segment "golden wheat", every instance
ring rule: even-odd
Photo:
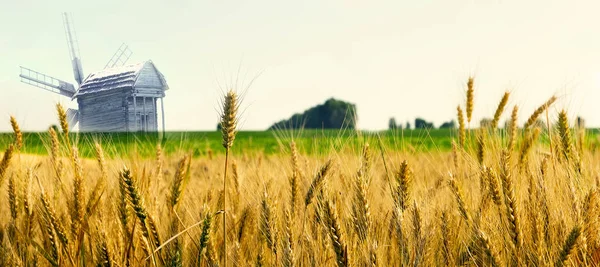
[[[64,136],[49,128],[48,157],[28,155],[18,151],[30,151],[27,142],[17,151],[17,135],[7,144],[0,167],[0,175],[7,178],[4,209],[6,215],[0,222],[0,263],[7,266],[189,266],[332,266],[515,266],[594,266],[600,258],[598,180],[598,152],[591,137],[573,139],[565,111],[559,113],[557,127],[543,130],[529,125],[519,135],[515,105],[507,130],[474,129],[476,139],[466,141],[465,117],[452,151],[431,151],[427,153],[398,151],[379,140],[380,158],[372,158],[367,138],[351,149],[331,148],[330,153],[300,155],[301,146],[288,139],[280,150],[290,153],[257,155],[240,149],[229,178],[223,171],[223,157],[217,154],[192,156],[188,151],[171,152],[158,145],[155,157],[143,158],[130,150],[131,157],[106,157],[100,139],[92,148],[93,158],[84,158],[77,142],[68,141],[68,124]],[[223,136],[224,149],[231,148],[235,135],[234,123],[226,123],[229,127]],[[506,93],[493,116],[500,117],[509,97]],[[234,188],[221,187],[220,181],[233,178]],[[305,181],[302,173],[315,169],[313,180]],[[551,145],[559,145],[558,158],[548,152]],[[556,100],[550,99],[541,108],[541,115]],[[222,236],[218,226],[226,218],[228,223]],[[549,145],[544,138],[551,133],[557,138]],[[231,206],[226,206],[227,194],[235,194]],[[62,160],[71,164],[69,168],[62,168]],[[516,151],[519,155],[512,160],[510,154]],[[459,106],[458,117],[465,116]]]

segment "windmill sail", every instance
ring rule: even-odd
[[[104,69],[109,68],[122,66],[125,64],[132,54],[132,52],[125,43],[123,43],[105,66]]]
[[[69,128],[72,128],[78,123],[79,119],[79,112],[78,110],[69,108],[67,111],[67,120],[69,124]]]
[[[72,19],[70,19],[68,13],[63,13],[63,19],[67,41],[68,44],[70,57],[74,74],[74,77],[78,84],[81,84],[84,78],[80,57],[77,37],[74,28]]]
[[[21,78],[21,82],[41,88],[46,90],[52,92],[63,95],[69,97],[73,97],[76,91],[74,85],[47,75],[38,72],[21,66],[20,76]]]

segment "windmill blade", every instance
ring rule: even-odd
[[[69,124],[69,128],[71,129],[78,123],[79,119],[79,112],[78,110],[69,108],[67,111],[67,120]]]
[[[74,23],[67,13],[63,13],[63,19],[69,52],[75,79],[80,86],[84,78],[80,57],[79,51],[78,40],[74,28]]]
[[[20,72],[21,82],[41,88],[51,92],[63,95],[69,97],[73,97],[76,91],[74,85],[66,82],[44,74],[38,72],[24,67],[19,67],[21,68]]]
[[[125,43],[123,43],[109,61],[105,66],[104,69],[109,68],[120,66],[122,66],[125,64],[132,54],[132,52]]]

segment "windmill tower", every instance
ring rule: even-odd
[[[103,69],[85,76],[83,72],[78,42],[73,21],[67,13],[63,13],[63,20],[72,68],[76,85],[21,66],[20,75],[22,82],[55,93],[65,96],[77,101],[79,109],[67,109],[67,115],[71,128],[78,124],[80,131],[89,132],[154,132],[158,130],[158,101],[160,99],[162,126],[164,132],[164,112],[163,99],[168,88],[164,77],[150,60],[135,64],[125,65],[132,53],[126,44],[122,44]]]

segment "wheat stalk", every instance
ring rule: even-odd
[[[528,119],[523,128],[526,130],[533,125],[541,114],[547,109],[555,102],[557,98],[554,95],[543,104],[537,108],[534,112]]]
[[[467,95],[466,108],[467,122],[469,123],[471,122],[473,109],[474,103],[474,77],[469,77],[467,83]]]
[[[81,228],[85,213],[84,207],[85,205],[84,194],[84,190],[83,171],[77,147],[74,146],[71,151],[72,151],[72,158],[74,169],[73,192],[73,209],[71,213],[72,221],[72,234],[75,236],[79,236],[79,231]]]
[[[248,207],[245,207],[240,216],[240,219],[238,220],[237,241],[242,244],[243,239],[245,235],[244,235],[247,231],[247,229],[251,223],[252,219],[252,210],[250,206],[246,206]]]
[[[445,263],[454,262],[451,251],[450,229],[449,221],[447,212],[443,211],[440,216],[441,222],[440,226],[442,242],[442,255]]]
[[[564,158],[567,162],[575,162],[578,171],[581,172],[581,167],[578,161],[576,161],[575,156],[573,152],[571,137],[570,129],[566,112],[563,110],[559,113],[558,120],[558,130],[560,138],[561,144],[561,153]]]
[[[462,107],[461,109],[460,104],[457,108],[457,115],[459,126],[458,133],[459,143],[460,147],[464,149],[465,148],[466,138],[466,134],[464,117]]]
[[[148,226],[148,214],[144,205],[144,202],[134,179],[129,169],[126,168],[121,171],[120,175],[125,187],[128,198],[129,203],[133,209],[136,216],[140,223],[141,230],[143,235],[142,238],[147,242],[151,239],[150,234],[150,230]],[[152,254],[148,253],[146,254],[149,256]],[[148,247],[144,248],[148,250]]]
[[[412,182],[412,172],[410,169],[406,160],[401,163],[399,170],[396,174],[396,180],[398,184],[395,194],[396,200],[396,205],[403,211],[407,209],[410,202],[410,190]]]
[[[516,144],[518,127],[517,124],[518,106],[515,105],[511,114],[511,117],[509,127],[509,134],[508,139],[509,139],[508,143],[507,148],[509,155],[514,149]]]
[[[489,239],[486,234],[482,231],[478,230],[476,234],[477,241],[478,241],[480,245],[480,249],[487,258],[488,260],[484,262],[484,266],[489,266],[498,267],[503,265],[499,263],[500,258],[495,251]]]
[[[289,180],[290,188],[290,209],[291,217],[294,218],[299,195],[299,186],[298,182],[300,175],[300,169],[298,160],[298,152],[296,144],[293,140],[290,144],[291,157],[292,169],[292,174]]]
[[[509,96],[510,96],[510,92],[505,92],[499,103],[495,112],[494,115],[493,119],[490,125],[490,126],[492,129],[496,129],[501,116],[508,102]]]
[[[223,220],[223,246],[222,251],[223,261],[223,265],[227,267],[227,242],[226,219],[226,202],[227,196],[226,185],[229,153],[237,133],[237,128],[238,116],[237,112],[239,107],[238,97],[236,93],[230,90],[224,97],[220,122],[223,142],[222,143],[226,151],[225,168],[223,179]]]
[[[501,178],[504,195],[504,201],[505,203],[509,229],[509,234],[515,250],[515,258],[519,258],[518,254],[522,245],[522,241],[520,224],[519,215],[517,209],[517,203],[514,191],[512,177],[510,172],[508,160],[509,160],[508,151],[502,151],[501,165],[501,169],[500,178]]]
[[[96,265],[96,266],[101,267],[111,267],[115,265],[113,258],[113,256],[109,249],[106,239],[106,235],[102,234],[101,240],[97,243],[97,247],[98,261]]]
[[[486,167],[485,166],[484,171],[484,172],[487,177],[488,186],[491,197],[495,205],[499,206],[503,203],[502,202],[500,190],[500,186],[498,180],[497,174],[496,173],[493,169]]]
[[[332,165],[332,161],[328,160],[320,169],[315,176],[312,181],[306,194],[305,199],[305,208],[309,206],[311,203],[313,198],[316,191],[320,189],[322,184],[323,184],[324,180]]]
[[[579,226],[575,226],[570,232],[562,247],[555,265],[559,267],[564,265],[565,262],[568,258],[576,244],[577,240],[581,233],[581,231]]]
[[[528,164],[528,156],[529,152],[534,145],[538,138],[541,132],[540,128],[536,127],[533,131],[527,131],[526,136],[522,145],[519,160],[519,170],[522,171]]]
[[[587,243],[586,246],[589,251],[596,251],[598,244],[598,232],[597,230],[599,226],[598,221],[599,211],[599,203],[597,190],[592,189],[586,196],[584,203],[584,214],[582,231],[584,236]]]
[[[368,199],[367,184],[366,179],[367,178],[363,177],[365,168],[364,165],[359,170],[355,178],[354,187],[354,198],[352,203],[352,207],[354,226],[356,232],[361,242],[365,242],[367,239],[371,222],[370,221],[370,212]]]
[[[40,198],[45,215],[55,232],[59,240],[63,246],[68,247],[69,243],[68,238],[64,229],[58,220],[54,209],[52,206],[46,193],[42,192]]]
[[[59,153],[60,145],[59,141],[58,136],[54,128],[50,127],[48,132],[49,132],[51,144],[50,151],[50,160],[54,170],[55,174],[56,181],[58,184],[62,184],[62,170],[63,166],[62,163],[59,158]]]
[[[339,221],[335,207],[330,201],[325,201],[323,209],[324,216],[329,235],[336,257],[336,264],[340,267],[348,266],[349,264],[348,253],[347,248],[344,242]]]
[[[170,207],[172,211],[175,211],[175,208],[180,201],[183,192],[184,182],[186,178],[187,174],[187,168],[189,159],[190,160],[188,156],[185,156],[179,161],[177,170],[175,174],[171,188],[171,194],[169,197]]]
[[[449,173],[450,177],[449,184],[451,191],[453,194],[457,202],[459,211],[461,215],[467,224],[470,226],[472,222],[471,216],[470,216],[465,203],[463,195],[452,173]]]
[[[484,129],[480,128],[477,134],[477,139],[476,137],[477,145],[477,158],[479,165],[483,165],[485,157],[485,145],[486,133]]]
[[[70,146],[69,129],[69,125],[67,120],[67,116],[66,112],[64,108],[61,104],[57,104],[56,107],[60,125],[64,135],[65,139],[67,145]]]
[[[161,145],[159,142],[156,147],[156,165],[155,176],[157,180],[162,178],[163,170],[163,150]]]
[[[283,248],[282,250],[283,254],[282,265],[285,267],[291,267],[295,266],[295,260],[293,248],[294,243],[292,229],[293,225],[293,221],[291,215],[291,213],[287,208],[284,213],[286,219],[285,223],[285,227],[283,243]]]
[[[10,175],[12,176],[9,179],[8,189],[9,207],[10,207],[11,217],[14,224],[16,220],[18,215],[17,207],[18,207],[17,193],[14,175]]]
[[[414,242],[416,247],[415,250],[415,254],[413,264],[415,266],[420,266],[421,261],[424,256],[426,239],[423,235],[421,211],[420,211],[416,201],[413,201],[413,224]]]
[[[261,203],[261,214],[259,227],[262,235],[268,247],[273,253],[277,258],[277,248],[276,239],[277,241],[276,221],[275,215],[267,193],[265,189]]]
[[[18,151],[19,150],[23,147],[23,135],[20,129],[19,125],[14,116],[10,116],[10,121],[14,134],[14,141],[15,147]]]
[[[201,260],[202,254],[204,250],[207,246],[209,241],[210,236],[210,232],[212,221],[212,217],[208,211],[204,217],[202,224],[202,229],[199,241],[198,262],[202,261]]]
[[[13,144],[10,144],[6,150],[3,156],[2,161],[0,161],[0,184],[2,184],[2,182],[7,171],[10,165],[10,164],[13,154],[15,148]]]

